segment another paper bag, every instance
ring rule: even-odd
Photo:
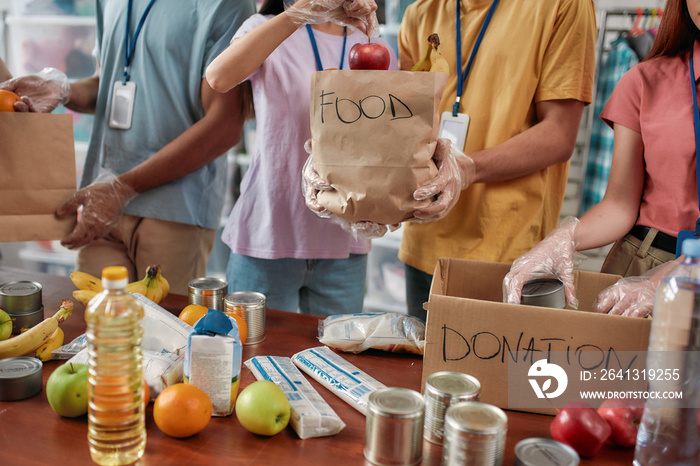
[[[72,231],[76,221],[75,216],[58,220],[54,211],[76,192],[76,172],[72,116],[65,114],[49,114],[0,112],[0,225],[0,242],[51,240],[60,239]]]
[[[320,192],[317,199],[320,204],[338,217],[351,222],[367,221],[389,225],[399,223],[410,218],[413,211],[429,204],[430,200],[414,201],[413,192],[436,175],[437,170],[432,159],[437,139],[439,124],[438,106],[448,77],[447,73],[367,70],[343,71],[318,71],[312,75],[311,92],[311,125],[313,161],[318,174],[331,185],[333,190]]]

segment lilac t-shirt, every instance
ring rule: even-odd
[[[255,150],[241,184],[241,194],[230,215],[222,237],[233,253],[264,259],[292,258],[307,259],[346,258],[351,253],[365,254],[370,250],[369,240],[355,240],[330,219],[320,218],[305,205],[302,189],[302,168],[308,156],[303,146],[310,137],[310,78],[316,67],[313,49],[306,28],[302,27],[281,44],[249,78],[252,85],[256,119],[256,133]],[[339,68],[343,46],[343,36],[330,35],[314,30],[314,34],[324,68]],[[256,14],[246,20],[234,36],[234,40],[272,17]],[[367,38],[361,33],[348,30],[343,69],[348,69],[347,54],[355,43],[366,42]],[[397,69],[396,55],[389,45],[380,39],[372,39],[381,42],[389,49],[391,56],[391,69]]]
[[[617,123],[640,133],[644,144],[645,179],[637,224],[651,227],[674,236],[681,230],[693,229],[700,213],[696,177],[696,152],[693,124],[693,100],[688,61],[690,55],[686,52],[674,57],[659,57],[637,64],[620,79],[600,116],[610,126]],[[696,78],[700,77],[700,43],[696,42],[694,48]]]

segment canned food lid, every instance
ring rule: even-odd
[[[531,438],[520,441],[515,447],[515,466],[575,466],[579,464],[580,460],[579,456],[575,450],[568,445],[546,438]]]
[[[243,291],[233,292],[225,296],[224,300],[231,304],[246,305],[250,305],[263,304],[265,301],[265,296],[261,293],[257,292]]]
[[[382,414],[387,414],[397,416],[403,416],[419,414],[423,412],[425,406],[423,398],[419,393],[411,389],[395,387],[384,387],[376,390],[370,394],[368,401],[370,410]]]
[[[39,359],[31,357],[14,357],[0,360],[0,400],[9,401],[25,399],[34,395],[41,391],[42,385],[42,370],[43,364]]]
[[[434,391],[440,394],[452,396],[477,395],[480,391],[480,384],[478,380],[472,376],[463,373],[448,371],[441,371],[429,375],[426,380],[426,391]]]
[[[224,294],[227,292],[228,282],[221,279],[210,277],[204,277],[191,280],[188,284],[188,289],[189,293],[200,295],[201,294],[209,295],[210,294]]]
[[[535,297],[549,295],[560,291],[563,287],[563,283],[561,280],[554,278],[541,278],[528,281],[523,285],[522,292],[522,297]]]
[[[445,423],[457,430],[464,432],[483,434],[488,434],[500,432],[505,430],[507,426],[507,416],[501,409],[495,406],[480,402],[464,401],[451,405],[447,410],[445,416]]]
[[[0,285],[0,307],[7,312],[20,311],[25,311],[34,310],[41,306],[42,300],[41,295],[42,285],[33,281],[17,281],[15,282],[10,282]]]

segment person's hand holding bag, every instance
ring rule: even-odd
[[[57,108],[68,103],[70,96],[70,84],[66,75],[61,71],[54,68],[44,68],[42,71],[34,75],[24,76],[10,79],[0,84],[0,89],[12,91],[21,97],[21,101],[15,104],[15,111],[24,112],[51,113],[55,108]]]
[[[414,211],[413,217],[409,220],[418,223],[423,223],[437,220],[446,216],[459,199],[461,191],[471,185],[475,177],[476,169],[473,159],[451,144],[449,139],[438,139],[433,158],[438,169],[437,176],[414,191],[414,199],[420,201],[437,197],[434,201],[424,208]]]
[[[87,244],[108,234],[120,217],[123,209],[137,193],[136,191],[117,177],[101,174],[92,184],[76,192],[72,198],[56,210],[57,217],[64,217],[75,213],[82,207],[77,224],[71,233],[61,240],[61,244],[70,249],[78,248]]]
[[[318,24],[328,22],[332,22],[342,26],[347,26],[363,33],[369,37],[374,37],[378,35],[378,24],[376,16],[377,5],[374,0],[298,0],[286,9],[286,13],[293,23],[299,26],[307,24]]]
[[[509,272],[505,277],[503,283],[504,298],[507,303],[520,304],[523,285],[527,282],[534,279],[549,276],[557,276],[563,283],[567,302],[574,308],[578,308],[578,301],[575,295],[573,276],[574,263],[576,252],[575,231],[579,220],[571,215],[563,219],[555,229],[546,237],[529,251],[518,258],[514,261]]]

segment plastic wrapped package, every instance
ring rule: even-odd
[[[364,313],[360,314],[344,314],[327,317],[319,323],[319,338],[320,342],[330,347],[347,352],[359,353],[371,348],[391,352],[406,352],[418,354],[423,354],[425,339],[425,324],[417,318],[397,313]]]

